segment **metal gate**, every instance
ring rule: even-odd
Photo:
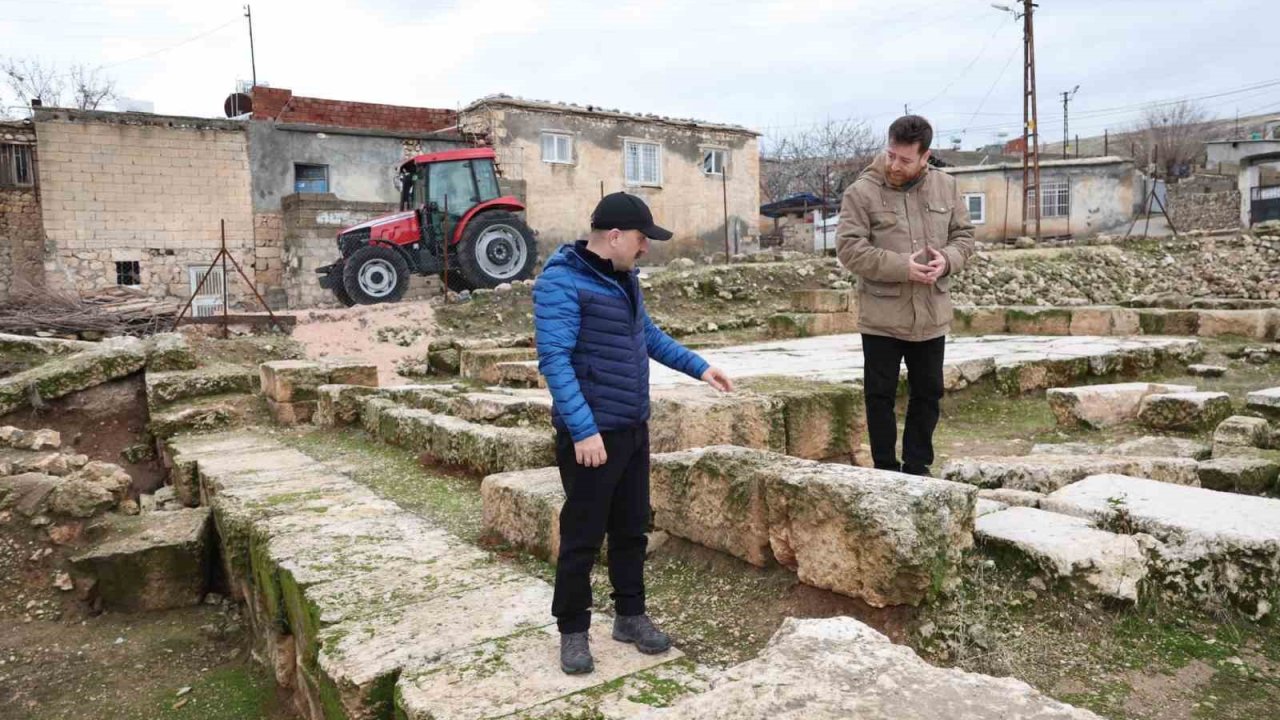
[[[1250,204],[1250,224],[1256,224],[1272,220],[1280,220],[1280,185],[1255,187],[1251,189]]]
[[[209,317],[219,314],[222,310],[225,282],[222,267],[215,267],[209,271],[209,277],[200,288],[201,279],[208,268],[204,267],[189,267],[190,286],[193,297],[191,308],[192,317]],[[197,287],[200,292],[196,295]]]

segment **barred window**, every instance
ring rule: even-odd
[[[33,186],[34,178],[32,167],[31,146],[23,144],[0,144],[0,186]]]
[[[1043,181],[1040,188],[1041,218],[1062,217],[1068,217],[1070,210],[1070,188],[1068,179],[1059,179],[1055,180]],[[1027,193],[1027,198],[1030,202],[1031,194],[1030,188]]]

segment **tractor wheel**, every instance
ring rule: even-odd
[[[488,288],[532,277],[537,257],[536,241],[533,232],[525,222],[512,213],[504,211],[490,211],[478,215],[468,223],[456,253],[458,270],[462,281],[472,289]]]
[[[357,303],[345,289],[342,269],[342,265],[336,265],[328,274],[328,282],[331,290],[336,299],[342,307],[351,307]]]
[[[343,269],[343,284],[345,291],[354,302],[361,304],[373,304],[399,301],[408,289],[410,274],[407,262],[399,252],[389,247],[369,245],[356,250],[345,262]]]

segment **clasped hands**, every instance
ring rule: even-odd
[[[947,272],[948,264],[945,256],[939,251],[931,247],[927,246],[908,257],[909,266],[908,281],[929,285],[932,285]]]

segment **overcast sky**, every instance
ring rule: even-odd
[[[519,2],[374,0],[259,0],[252,3],[258,80],[302,95],[454,109],[487,94],[499,93],[747,125],[775,138],[837,117],[866,119],[880,130],[907,106],[931,119],[943,138],[962,137],[965,149],[1021,133],[1021,23],[982,0],[855,0],[794,2],[767,0],[524,0]],[[1280,69],[1275,64],[1280,3],[1273,0],[1043,0],[1035,16],[1040,118],[1043,141],[1057,141],[1063,133],[1061,91],[1081,86],[1071,105],[1071,133],[1085,136],[1125,127],[1142,103],[1194,97],[1219,116],[1280,112]],[[0,55],[37,58],[49,64],[99,66],[117,81],[120,95],[153,102],[158,113],[221,117],[223,98],[251,74],[247,25],[241,3],[131,0],[0,0]]]

